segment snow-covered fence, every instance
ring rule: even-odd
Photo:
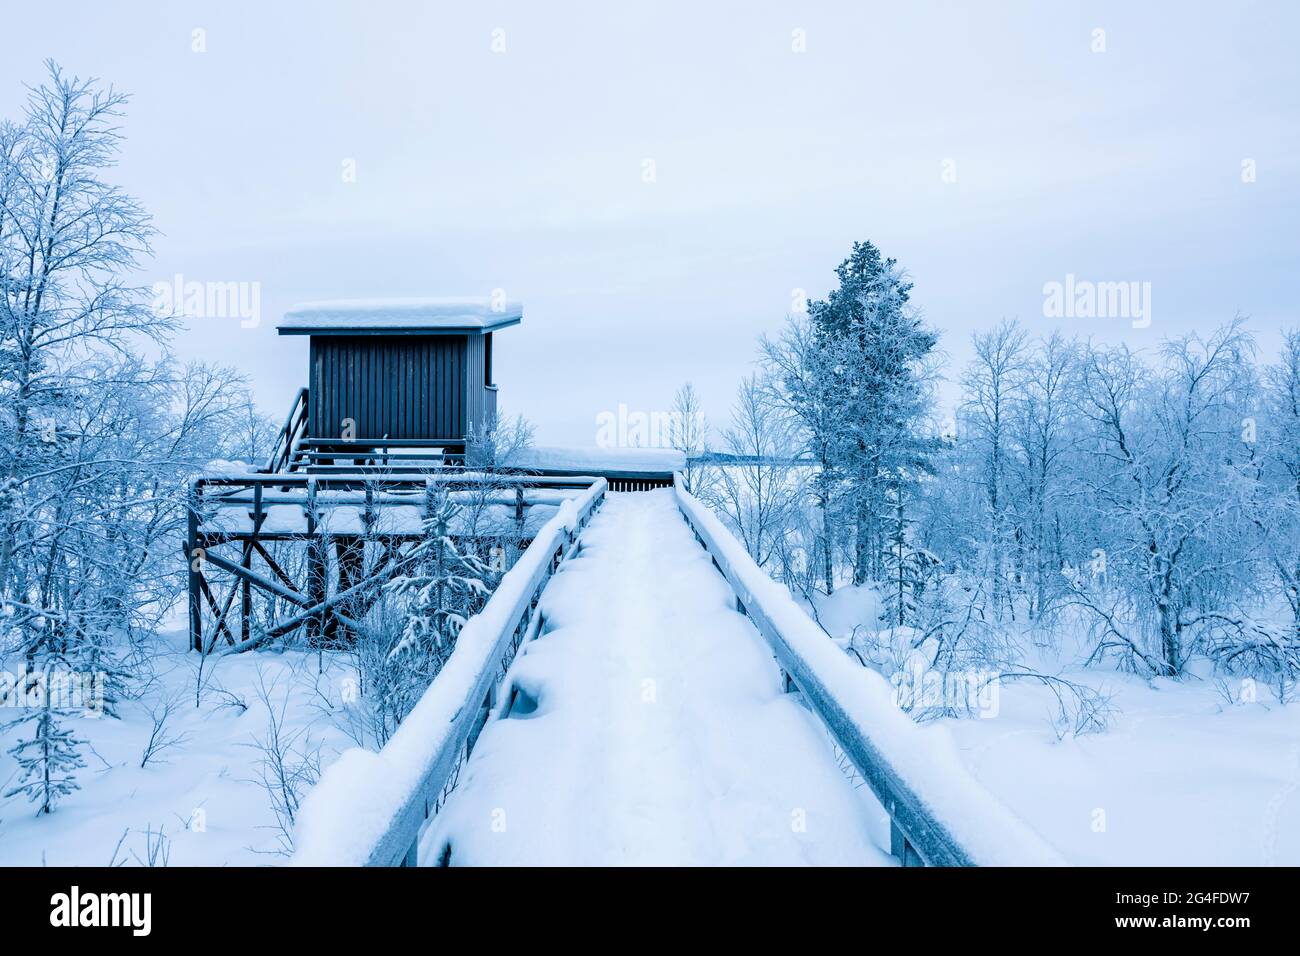
[[[677,503],[683,516],[737,596],[737,609],[746,615],[769,644],[789,686],[797,688],[891,818],[891,852],[906,865],[1063,865],[1058,852],[1030,829],[969,774],[943,728],[921,728],[894,705],[890,686],[882,676],[850,660],[793,600],[785,588],[765,573],[709,509],[686,491],[680,478],[676,484]]]
[[[538,629],[537,603],[548,580],[574,550],[579,534],[606,497],[607,481],[598,478],[580,498],[566,500],[501,582],[482,611],[465,622],[447,664],[379,753],[355,747],[343,753],[305,797],[296,821],[293,864],[315,866],[379,866],[416,865],[421,834],[476,740],[494,704],[500,678],[520,644]]]

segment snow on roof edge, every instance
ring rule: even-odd
[[[287,311],[277,328],[282,334],[311,331],[372,330],[428,330],[432,331],[471,330],[488,331],[520,322],[522,318],[522,303],[476,298],[380,298],[315,301],[297,304]]]

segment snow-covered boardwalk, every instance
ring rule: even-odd
[[[828,739],[811,715],[782,690],[770,653],[678,513],[670,490],[612,495],[584,534],[582,552],[565,565],[542,597],[546,631],[519,656],[503,699],[515,695],[508,717],[488,723],[450,799],[426,835],[420,858],[435,863],[449,843],[451,864],[493,865],[570,864],[893,864],[869,839],[867,806],[837,767]]]

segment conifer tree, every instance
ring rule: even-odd
[[[8,751],[19,767],[19,782],[4,793],[5,798],[21,794],[39,805],[39,813],[50,814],[58,801],[80,788],[74,773],[85,766],[78,748],[85,743],[74,736],[71,730],[60,724],[60,717],[67,716],[68,712],[55,707],[47,686],[40,706],[31,708],[30,712],[3,725],[5,732],[30,724],[33,736],[19,741]]]
[[[894,259],[885,259],[871,242],[855,243],[851,255],[836,269],[840,284],[823,301],[810,304],[810,315],[825,348],[839,353],[832,371],[841,424],[836,454],[846,479],[854,529],[854,584],[861,584],[882,574],[890,490],[915,481],[930,468],[929,459],[937,443],[921,428],[931,406],[929,384],[938,333],[927,326],[910,303],[912,284]]]

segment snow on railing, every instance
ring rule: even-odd
[[[679,476],[675,486],[679,510],[737,596],[738,610],[747,615],[772,649],[788,683],[797,688],[891,818],[891,852],[906,865],[1064,865],[1058,852],[1015,816],[968,772],[944,730],[918,726],[893,703],[891,688],[883,676],[851,660],[794,601],[785,587],[770,578],[708,508],[686,491]]]
[[[598,478],[580,498],[566,500],[500,582],[484,609],[465,623],[446,665],[380,752],[351,747],[329,766],[304,799],[295,823],[293,864],[309,866],[416,865],[423,827],[444,794],[449,780],[472,748],[494,704],[503,663],[530,631],[535,631],[537,601],[548,580],[573,549],[579,533],[605,498],[607,482]]]

